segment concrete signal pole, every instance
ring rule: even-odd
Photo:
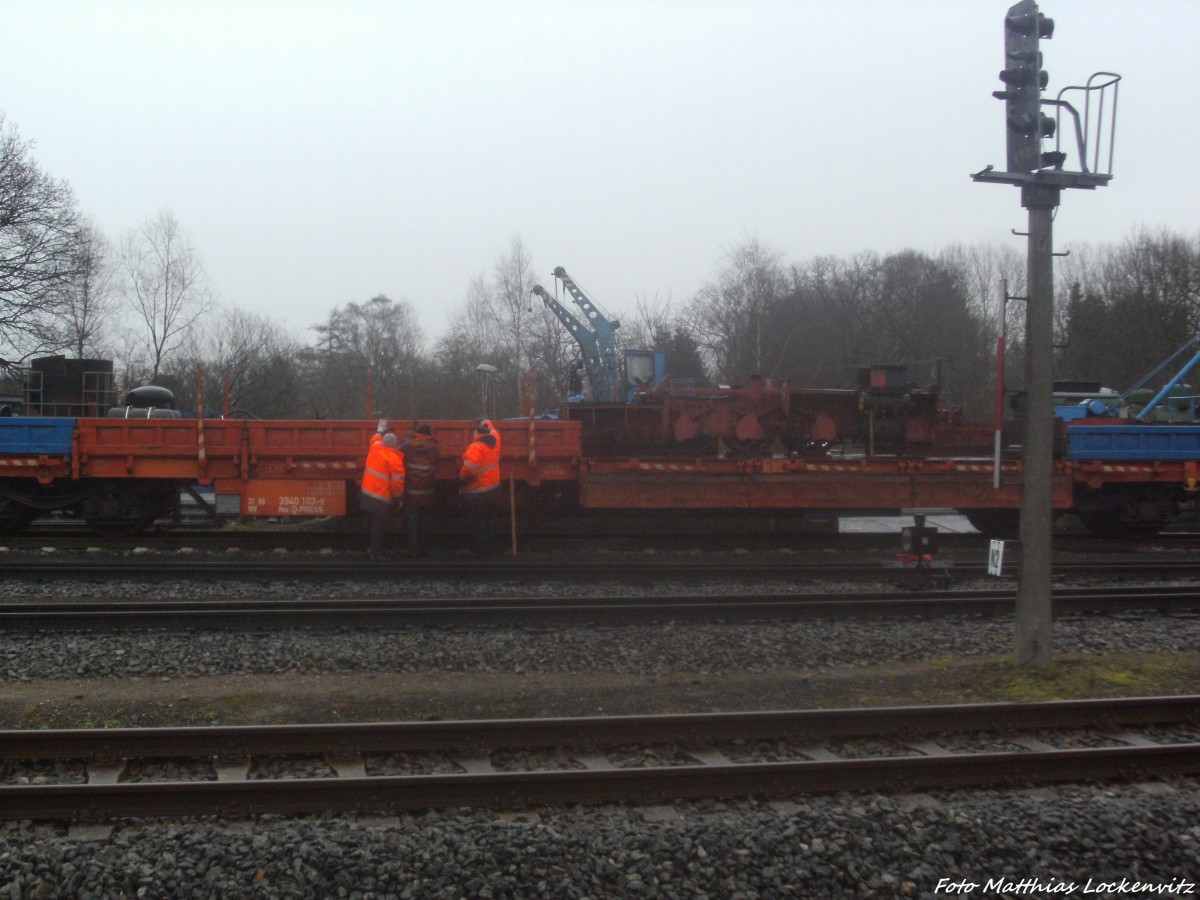
[[[1053,460],[1054,418],[1052,397],[1053,367],[1053,252],[1052,219],[1061,194],[1058,187],[1027,185],[1022,187],[1022,204],[1028,211],[1028,223],[1025,383],[1026,396],[1022,453],[1022,500],[1020,518],[1021,555],[1016,603],[1015,655],[1018,666],[1044,667],[1050,664],[1052,627],[1051,592],[1052,578]]]
[[[1038,41],[1053,37],[1054,21],[1040,14],[1035,0],[1022,0],[1010,8],[1005,18],[1005,66],[999,75],[1006,88],[993,94],[1006,102],[1007,171],[997,172],[990,166],[972,176],[976,181],[1011,184],[1021,187],[1021,203],[1028,212],[1027,285],[1025,352],[1025,403],[1022,448],[1022,499],[1020,515],[1020,561],[1016,607],[1015,662],[1022,667],[1045,667],[1051,662],[1052,618],[1052,537],[1055,423],[1052,399],[1053,371],[1053,216],[1063,188],[1093,189],[1111,181],[1111,149],[1113,133],[1109,132],[1108,174],[1089,173],[1087,141],[1093,136],[1088,118],[1081,123],[1077,111],[1061,97],[1069,91],[1082,90],[1087,97],[1113,87],[1112,121],[1115,125],[1117,75],[1105,83],[1096,83],[1094,75],[1084,88],[1065,88],[1054,101],[1040,97],[1048,82]],[[1042,139],[1055,136],[1063,111],[1073,116],[1081,171],[1064,171],[1067,154],[1059,149],[1062,135],[1053,152],[1042,153]],[[1095,136],[1097,143],[1103,140],[1102,112],[1097,113]],[[1058,108],[1058,118],[1042,113],[1043,104]]]

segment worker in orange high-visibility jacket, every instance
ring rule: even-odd
[[[499,442],[486,425],[480,424],[475,427],[474,439],[463,454],[461,466],[458,474],[460,502],[467,514],[472,537],[474,554],[479,557],[491,556],[493,539],[493,518],[500,485],[500,455]]]
[[[393,508],[401,506],[403,501],[405,472],[403,455],[397,448],[397,437],[387,429],[387,419],[380,419],[377,432],[371,438],[361,486],[360,507],[370,516],[370,532],[369,559],[380,559],[383,553],[383,541],[390,512]]]
[[[492,420],[485,418],[477,419],[476,425],[481,425],[487,428],[489,432],[496,439],[496,449],[498,455],[501,451],[502,447],[501,440],[501,435],[498,429]]]

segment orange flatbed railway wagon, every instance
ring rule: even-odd
[[[78,419],[78,469],[72,460],[74,477],[172,479],[212,486],[217,494],[235,494],[242,498],[242,515],[294,515],[256,500],[263,491],[276,496],[309,495],[340,507],[307,514],[330,515],[345,513],[345,496],[336,497],[334,493],[312,494],[314,485],[324,489],[328,483],[357,483],[361,478],[367,448],[376,428],[375,422],[290,420]],[[574,423],[538,421],[531,430],[528,422],[501,422],[502,445],[501,476],[506,483],[510,478],[536,488],[546,481],[576,481],[574,462],[579,452],[579,428]],[[459,459],[471,440],[474,421],[429,422],[442,454],[437,467],[438,480],[455,481]],[[401,436],[415,423],[400,421],[391,423],[394,431]]]
[[[16,531],[40,512],[73,508],[99,531],[135,533],[169,509],[183,486],[211,487],[219,512],[247,516],[341,516],[352,510],[375,421],[338,421],[151,418],[94,418],[60,419],[24,418],[0,420],[0,529]],[[501,479],[521,485],[522,493],[576,483],[581,444],[579,423],[551,421],[512,421],[498,424],[502,435]],[[472,437],[474,421],[429,422],[442,453],[435,472],[439,481],[453,486],[462,454]],[[414,422],[393,421],[392,430],[403,435]]]
[[[18,531],[39,513],[69,508],[103,534],[134,534],[174,507],[183,488],[211,488],[218,514],[247,516],[336,516],[352,514],[374,421],[337,421],[153,418],[13,418],[0,418],[0,531]],[[980,530],[1012,533],[1021,500],[1020,463],[1006,459],[999,488],[995,486],[992,460],[975,456],[828,455],[821,457],[608,456],[584,453],[584,430],[578,420],[502,420],[501,478],[521,505],[562,510],[760,510],[773,513],[951,508],[963,511]],[[1091,530],[1114,535],[1148,533],[1162,527],[1197,490],[1200,461],[1190,447],[1171,449],[1172,459],[1156,445],[1166,433],[1156,428],[1109,424],[1071,432],[1071,457],[1055,461],[1052,504],[1057,511],[1075,510]],[[436,472],[441,501],[453,504],[458,460],[471,439],[473,421],[429,421],[442,453]],[[413,423],[396,420],[392,429],[402,435]]]

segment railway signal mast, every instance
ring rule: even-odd
[[[1028,212],[1025,384],[1027,401],[1022,451],[1023,483],[1020,522],[1021,555],[1016,608],[1015,660],[1019,666],[1045,667],[1051,660],[1052,491],[1054,418],[1052,398],[1053,262],[1052,217],[1064,188],[1093,189],[1107,184],[1111,179],[1119,75],[1102,71],[1091,76],[1086,85],[1063,88],[1054,100],[1041,98],[1050,78],[1043,68],[1039,40],[1053,38],[1054,22],[1040,13],[1035,0],[1022,0],[1009,8],[1004,20],[1005,64],[1000,76],[1006,87],[993,95],[1005,101],[1006,135],[1006,171],[995,171],[991,165],[972,176],[975,181],[1019,185],[1022,205]],[[1068,153],[1061,148],[1064,113],[1074,125],[1078,169],[1067,170]],[[1084,116],[1065,98],[1076,92],[1083,93]],[[1043,140],[1054,137],[1056,149],[1043,153]],[[1101,147],[1107,142],[1107,164],[1100,170]],[[1111,87],[1111,110],[1107,125],[1104,117]],[[1043,106],[1055,109],[1054,117],[1043,113]],[[1093,142],[1090,170],[1088,141]]]

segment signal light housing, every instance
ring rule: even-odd
[[[1010,8],[1005,18],[1005,67],[998,76],[1006,86],[1005,90],[994,92],[995,97],[1006,100],[1007,170],[1016,173],[1033,172],[1041,167],[1041,139],[1055,135],[1055,120],[1041,113],[1041,92],[1048,84],[1048,73],[1041,68],[1042,56],[1039,50],[1039,39],[1053,36],[1054,22],[1039,13],[1035,0],[1022,0]]]

